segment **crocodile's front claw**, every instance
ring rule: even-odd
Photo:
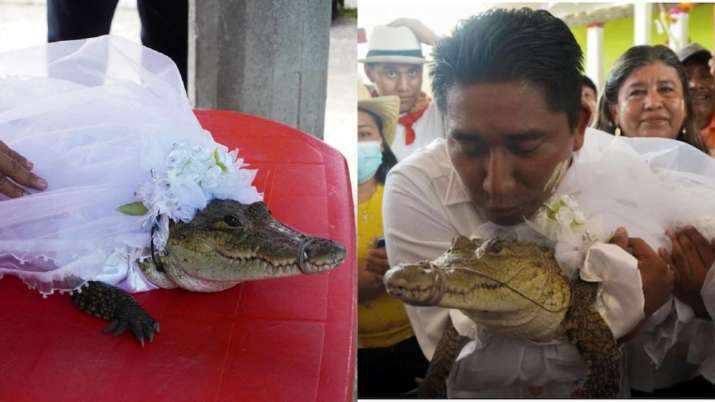
[[[159,332],[159,324],[138,304],[132,299],[132,303],[128,303],[118,306],[114,320],[103,329],[103,333],[111,333],[116,336],[123,334],[129,328],[143,348],[145,341],[152,342],[155,334]]]
[[[72,300],[79,308],[97,317],[112,321],[102,330],[106,333],[111,332],[114,336],[119,335],[130,329],[143,347],[146,340],[153,341],[154,334],[159,332],[159,323],[150,316],[135,300],[131,295],[120,289],[95,281],[90,281],[81,290],[72,294]]]

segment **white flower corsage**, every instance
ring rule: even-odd
[[[561,267],[567,275],[571,277],[577,273],[583,263],[587,249],[596,241],[588,229],[588,222],[584,214],[580,209],[575,199],[569,195],[553,196],[540,210],[532,220],[526,220],[527,225],[555,243],[555,254]]]
[[[150,179],[143,183],[135,193],[139,201],[119,206],[118,211],[131,215],[144,215],[141,225],[146,229],[157,225],[158,229],[154,235],[154,248],[162,251],[168,238],[169,220],[188,222],[213,199],[234,199],[245,203],[260,200],[260,196],[251,184],[255,176],[255,171],[243,169],[243,160],[238,158],[237,150],[229,152],[225,146],[215,143],[206,146],[175,143],[166,158],[163,169],[152,169]]]

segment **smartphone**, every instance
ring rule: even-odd
[[[374,244],[374,248],[385,248],[385,241],[384,237],[378,237],[377,239],[376,237]]]

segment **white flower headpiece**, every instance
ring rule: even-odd
[[[193,219],[197,211],[204,209],[212,199],[231,199],[245,203],[249,203],[261,200],[261,196],[251,184],[257,171],[244,169],[243,159],[238,158],[238,150],[228,152],[227,147],[217,143],[206,145],[191,145],[184,143],[174,143],[163,165],[165,169],[151,169],[151,178],[142,184],[135,194],[139,201],[119,206],[118,211],[131,215],[144,215],[142,227],[149,230],[156,224],[158,228],[153,237],[154,248],[159,251],[163,249],[168,239],[169,229],[169,220],[187,222]]]

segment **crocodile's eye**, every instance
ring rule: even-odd
[[[487,250],[489,253],[498,254],[502,249],[502,241],[500,240],[491,240],[487,246]]]
[[[241,223],[237,216],[231,215],[226,215],[224,218],[224,222],[228,225],[233,227],[237,227],[241,226]]]

